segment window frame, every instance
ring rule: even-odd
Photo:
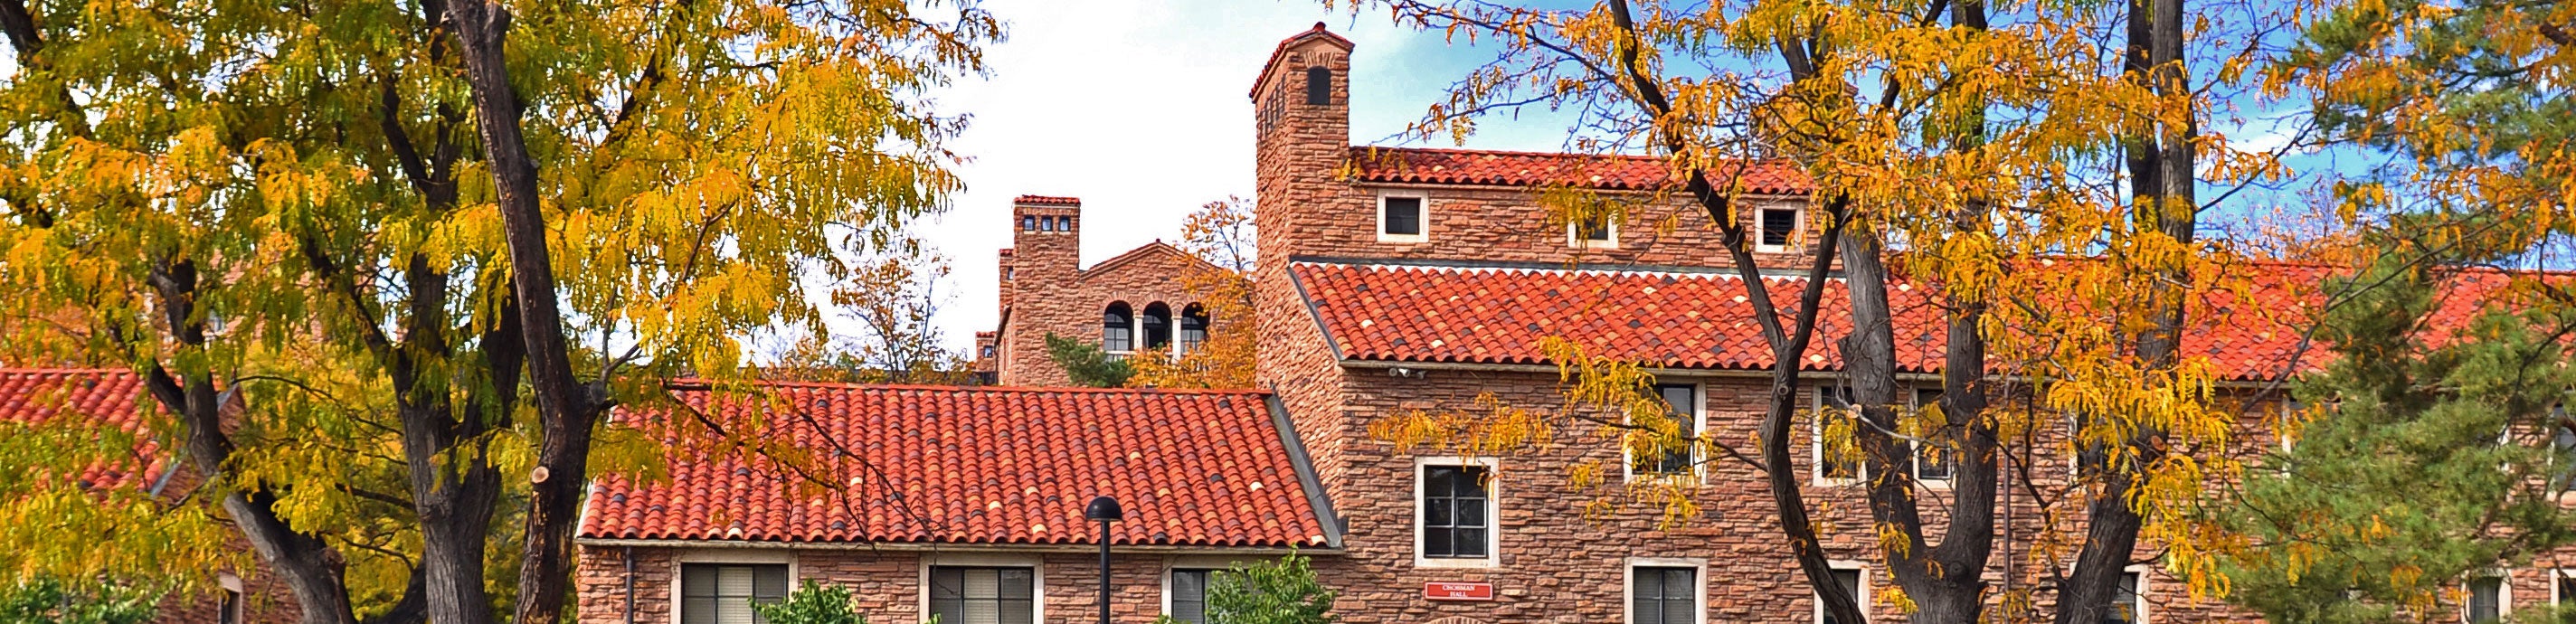
[[[2501,623],[2508,621],[2513,610],[2511,570],[2507,569],[2493,569],[2479,572],[2461,581],[2462,601],[2458,606],[2459,620],[2463,624],[2478,624],[2471,612],[2474,596],[2474,588],[2471,583],[2490,578],[2497,580],[2497,613],[2494,622]]]
[[[917,622],[928,624],[932,616],[932,570],[938,567],[997,568],[1028,568],[1031,572],[1031,622],[1046,622],[1047,576],[1041,557],[1034,555],[1024,555],[989,553],[932,553],[919,558],[917,573]]]
[[[1175,359],[1196,350],[1207,342],[1212,319],[1208,315],[1205,307],[1195,302],[1183,305],[1173,320],[1173,339]],[[1192,331],[1196,333],[1195,340],[1191,336]]]
[[[2150,624],[2152,616],[2150,606],[2151,602],[2148,598],[2152,591],[2151,568],[2146,565],[2128,565],[2121,570],[2122,576],[2135,575],[2137,580],[2135,585],[2131,590],[2131,607],[2134,618],[2131,624]]]
[[[240,577],[228,572],[218,573],[217,624],[243,624],[247,623],[246,594],[244,582]]]
[[[1620,222],[1609,214],[1600,215],[1606,237],[1598,240],[1583,238],[1580,219],[1567,220],[1565,234],[1567,247],[1573,249],[1615,250],[1620,248]]]
[[[1376,218],[1374,229],[1376,242],[1385,243],[1424,243],[1429,241],[1428,233],[1431,229],[1432,202],[1426,193],[1402,191],[1381,191],[1375,196]],[[1388,199],[1417,199],[1417,234],[1392,234],[1387,231],[1387,209]]]
[[[1872,587],[1870,569],[1864,562],[1848,560],[1833,560],[1828,562],[1829,568],[1835,571],[1856,571],[1858,575],[1858,589],[1855,600],[1865,614],[1870,611],[1871,601],[1870,596]],[[1812,624],[1826,624],[1826,612],[1822,605],[1821,596],[1811,591]]]
[[[1753,241],[1754,251],[1764,253],[1785,253],[1797,247],[1800,241],[1799,234],[1804,231],[1805,211],[1803,206],[1785,203],[1769,203],[1756,206],[1752,216],[1754,222],[1752,229],[1755,234]],[[1764,236],[1769,231],[1766,226],[1765,217],[1769,211],[1787,211],[1791,213],[1791,222],[1789,231],[1783,244],[1777,245],[1766,244]]]
[[[791,594],[799,585],[803,572],[792,552],[774,552],[738,549],[693,549],[676,552],[667,571],[668,585],[668,623],[683,624],[686,592],[685,581],[685,566],[690,564],[711,565],[783,565],[787,567],[787,586]]]
[[[2554,607],[2564,607],[2568,601],[2576,601],[2576,594],[2572,594],[2562,591],[2562,584],[2569,583],[2576,583],[2576,568],[2548,568],[2547,571],[2549,576],[2550,604]]]
[[[1852,475],[1843,477],[1829,476],[1826,471],[1828,459],[1823,441],[1824,419],[1825,410],[1828,406],[1825,400],[1828,392],[1840,390],[1839,379],[1829,379],[1832,383],[1818,383],[1810,385],[1811,405],[1809,424],[1811,444],[1811,485],[1817,487],[1837,487],[1855,485],[1865,482],[1869,477],[1869,465],[1863,461],[1854,466]]]
[[[1704,462],[1698,461],[1696,444],[1690,450],[1691,458],[1688,473],[1642,472],[1637,471],[1637,457],[1624,443],[1622,449],[1623,478],[1627,481],[1650,480],[1660,480],[1692,484],[1704,483],[1705,475]],[[1660,400],[1662,388],[1678,386],[1691,388],[1693,404],[1690,408],[1691,431],[1694,436],[1706,431],[1708,417],[1706,384],[1698,381],[1659,383],[1651,385]]]
[[[1623,623],[1628,624],[1638,624],[1635,609],[1637,570],[1641,568],[1690,568],[1694,570],[1694,591],[1692,620],[1693,624],[1706,624],[1709,611],[1707,559],[1696,558],[1629,557],[1623,569]]]
[[[1921,440],[1907,440],[1909,448],[1908,471],[1916,483],[1928,488],[1949,489],[1958,469],[1956,448],[1950,449],[1951,456],[1947,457],[1949,475],[1937,479],[1925,477],[1923,471],[1926,443]],[[1927,393],[1935,396],[1935,403],[1946,390],[1938,387],[1911,386],[1906,389],[1908,403],[1911,409],[1920,410],[1925,406],[1924,397]],[[1931,436],[1922,436],[1928,440]]]
[[[1140,316],[1137,311],[1137,307],[1124,300],[1110,302],[1102,307],[1102,317],[1100,325],[1103,329],[1101,340],[1101,349],[1103,353],[1115,356],[1124,356],[1136,352],[1140,336]],[[1123,348],[1113,348],[1108,330],[1114,327],[1123,332]],[[1124,319],[1122,323],[1111,324],[1107,318],[1113,310],[1124,308]]]
[[[1212,573],[1225,571],[1245,564],[1255,560],[1266,561],[1275,561],[1268,558],[1244,558],[1220,555],[1191,555],[1171,557],[1165,560],[1162,568],[1160,584],[1161,592],[1161,614],[1168,615],[1172,613],[1173,597],[1172,573],[1185,570],[1206,570]],[[1215,577],[1211,574],[1210,581]]]
[[[1492,457],[1426,456],[1415,458],[1412,476],[1413,498],[1411,541],[1415,568],[1499,568],[1501,524],[1500,518],[1502,494],[1499,477],[1499,462]],[[1425,506],[1428,469],[1434,467],[1479,467],[1486,471],[1486,556],[1479,558],[1457,557],[1432,557],[1427,554],[1425,535],[1426,527]]]

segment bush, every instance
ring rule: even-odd
[[[1098,346],[1050,333],[1045,339],[1048,356],[1064,370],[1074,385],[1103,388],[1123,387],[1134,372],[1130,363],[1123,359],[1114,358]]]
[[[865,624],[866,619],[852,611],[852,594],[845,588],[835,585],[822,585],[812,580],[806,580],[801,587],[793,592],[782,602],[771,604],[755,604],[753,608],[767,624]]]
[[[156,614],[161,592],[111,583],[77,588],[50,576],[15,581],[0,580],[0,624],[139,624],[151,620]]]
[[[1338,620],[1329,612],[1337,593],[1319,582],[1305,557],[1292,552],[1276,562],[1261,562],[1235,566],[1223,573],[1211,575],[1207,601],[1208,622],[1223,624],[1329,624]]]

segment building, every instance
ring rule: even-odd
[[[133,451],[134,462],[95,465],[78,476],[79,484],[88,491],[140,487],[147,495],[168,500],[188,496],[204,482],[204,476],[175,452],[152,440],[144,413],[161,409],[145,392],[141,377],[130,371],[97,369],[0,369],[0,422],[44,423],[68,418],[133,434],[144,442]],[[153,622],[170,624],[229,624],[294,622],[301,612],[285,585],[256,568],[218,571],[212,587],[195,595],[177,594],[164,597]],[[225,547],[246,554],[251,548],[246,541],[236,537]]]
[[[1767,490],[1749,467],[1722,461],[1635,463],[1603,432],[1570,431],[1549,451],[1474,455],[1436,448],[1404,448],[1370,434],[1370,425],[1417,412],[1477,411],[1489,399],[1527,407],[1560,405],[1558,372],[1538,340],[1563,336],[1594,354],[1655,365],[1662,396],[1697,430],[1747,440],[1761,416],[1771,356],[1753,327],[1732,262],[1718,256],[1704,212],[1651,193],[1670,181],[1661,160],[1610,156],[1357,146],[1349,142],[1351,42],[1318,26],[1281,41],[1252,84],[1258,164],[1258,391],[1050,390],[1064,379],[1040,358],[1049,332],[1145,353],[1170,340],[1144,323],[1187,309],[1168,279],[1191,266],[1184,255],[1154,244],[1082,271],[1074,267],[1079,201],[1025,196],[1015,203],[1013,248],[1001,251],[1003,323],[989,338],[999,389],[785,385],[756,414],[811,413],[828,433],[785,432],[805,445],[850,445],[825,488],[815,478],[675,449],[669,485],[600,480],[583,527],[582,621],[729,624],[749,620],[691,600],[774,596],[795,579],[849,584],[874,622],[913,622],[987,604],[946,624],[1093,621],[1096,539],[1080,530],[1082,500],[1095,491],[1135,502],[1112,536],[1115,622],[1141,624],[1164,612],[1189,619],[1209,565],[1301,549],[1340,596],[1336,613],[1352,624],[1826,622],[1775,528]],[[1728,172],[1756,201],[1745,214],[1774,290],[1841,289],[1798,276],[1811,182],[1785,163],[1747,162]],[[1819,449],[1801,463],[1840,575],[1877,618],[1900,619],[1876,570],[1857,468],[1823,460]],[[2201,319],[2184,348],[2210,354],[2239,388],[2291,371],[2299,333],[2254,314]],[[2151,566],[2133,566],[2117,622],[2251,621],[2251,613],[2187,596],[2180,581]],[[2027,495],[2007,495],[1989,578],[2000,592],[2041,577],[2030,554],[2045,508]],[[1900,373],[1922,391],[1938,378],[1936,324],[1927,289],[1898,289]],[[1538,203],[1533,187],[1579,185],[1636,199],[1622,221],[1569,224]],[[2562,573],[2543,567],[2470,589],[2491,604],[2559,597]],[[2299,288],[2319,269],[2276,266],[2244,307],[2309,305]],[[2068,487],[2072,459],[2044,451],[2025,459],[2023,489]],[[1701,514],[1668,529],[1646,495],[1676,489],[1702,502]],[[1849,315],[1829,305],[1818,345],[1800,365],[1827,376],[1838,366],[1828,345]],[[1910,468],[1936,495],[1948,468],[1928,458]],[[2245,439],[2267,444],[2260,414],[2245,415]],[[1590,482],[1573,475],[1607,465],[1616,475]],[[1811,428],[1798,428],[1800,444],[1820,448]]]
[[[1078,262],[1083,206],[1078,198],[1023,195],[1013,201],[1013,246],[999,251],[998,328],[988,336],[978,332],[977,370],[993,369],[996,384],[1014,386],[1065,386],[1071,381],[1047,353],[1046,338],[1050,333],[1094,345],[1116,357],[1176,356],[1205,341],[1210,331],[1231,319],[1213,319],[1186,279],[1194,272],[1225,270],[1158,240],[1083,269]]]

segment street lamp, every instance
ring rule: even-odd
[[[1110,524],[1123,520],[1123,511],[1116,499],[1103,495],[1095,498],[1085,507],[1084,516],[1087,520],[1101,522],[1100,554],[1100,624],[1110,624]]]

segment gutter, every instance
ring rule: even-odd
[[[727,540],[594,538],[575,538],[575,544],[587,546],[803,550],[966,553],[1097,554],[1100,548],[1092,544],[964,544],[833,542],[794,542]],[[1290,546],[1248,546],[1242,547],[1154,545],[1112,546],[1112,552],[1129,554],[1178,555],[1281,555],[1290,553],[1340,555],[1348,553],[1338,545],[1312,549]]]
[[[1439,370],[1485,372],[1513,372],[1561,374],[1560,367],[1550,364],[1497,364],[1462,362],[1444,362],[1354,359],[1342,358],[1338,363],[1342,368],[1359,369],[1388,369]],[[1639,370],[1661,377],[1671,376],[1675,378],[1696,377],[1769,378],[1773,373],[1767,369],[1735,369],[1640,367]],[[2237,389],[2261,388],[2273,384],[2271,380],[2221,380],[2211,383],[2215,387]],[[1893,375],[1897,381],[1936,382],[1945,380],[1941,373],[1900,372]],[[1801,379],[1833,379],[1841,377],[1841,370],[1801,370]],[[2042,380],[2026,375],[1989,376],[1990,380],[2034,384]]]
[[[1324,534],[1326,549],[1340,549],[1344,547],[1344,536],[1347,528],[1331,501],[1312,462],[1310,455],[1276,392],[1265,395],[1265,401],[1271,416],[1274,429],[1288,453],[1289,458],[1310,505]]]

